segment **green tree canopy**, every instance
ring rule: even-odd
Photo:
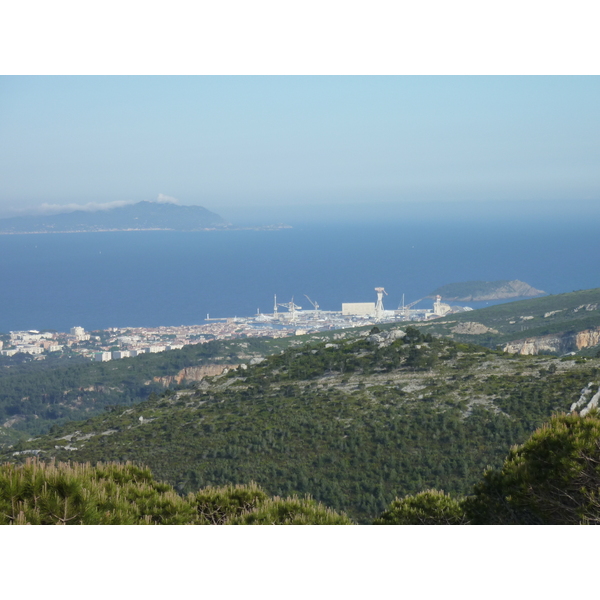
[[[487,470],[480,484],[475,486],[475,494],[466,501],[466,509],[473,523],[538,524],[600,524],[600,415],[596,410],[582,417],[576,414],[555,416],[546,424],[533,433],[525,443],[512,449],[500,470]]]

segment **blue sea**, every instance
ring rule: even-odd
[[[201,324],[206,317],[247,316],[260,312],[272,312],[274,293],[280,302],[293,301],[310,309],[305,293],[325,310],[341,310],[341,303],[375,301],[374,286],[384,286],[389,295],[384,298],[385,308],[398,308],[404,293],[406,303],[422,298],[444,284],[476,280],[520,279],[537,288],[553,294],[600,286],[600,239],[597,220],[570,219],[538,221],[458,221],[395,218],[386,222],[299,224],[290,229],[216,231],[181,233],[164,231],[18,235],[0,235],[0,332],[23,329],[54,329],[63,332],[76,325],[91,330],[111,327]],[[431,306],[430,300],[420,306]]]

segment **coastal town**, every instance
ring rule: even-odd
[[[304,310],[292,301],[288,303],[278,303],[275,296],[273,314],[257,314],[251,317],[213,318],[207,315],[205,324],[193,325],[146,327],[115,327],[104,330],[88,331],[79,326],[72,327],[68,333],[44,330],[13,331],[0,336],[0,356],[12,357],[18,354],[29,355],[36,360],[44,360],[48,355],[61,356],[82,356],[88,359],[101,362],[137,356],[146,353],[154,353],[180,349],[191,344],[201,344],[213,340],[225,340],[241,338],[262,337],[278,338],[380,323],[413,320],[428,320],[441,317],[452,312],[470,310],[465,307],[452,307],[441,302],[441,298],[437,296],[432,309],[421,309],[413,308],[414,303],[395,310],[385,310],[383,306],[384,288],[376,288],[377,302],[363,303],[344,303],[341,311],[324,311],[319,309],[318,303],[310,301],[313,310]],[[278,307],[286,308],[284,313]]]
[[[141,327],[113,328],[88,332],[81,327],[75,326],[68,333],[60,332],[31,330],[23,331],[13,331],[4,336],[4,340],[0,340],[0,356],[12,357],[18,354],[30,355],[36,360],[44,360],[49,355],[79,355],[95,361],[106,361],[136,356],[145,353],[155,353],[182,348],[187,345],[203,343],[217,339],[223,340],[244,337],[256,337],[260,336],[281,337],[297,334],[295,329],[284,329],[254,328],[241,323],[226,321],[201,325],[179,326]]]

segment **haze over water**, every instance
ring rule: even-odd
[[[407,303],[421,298],[443,284],[475,280],[519,279],[549,293],[560,293],[599,286],[597,265],[600,254],[600,241],[595,220],[571,219],[505,221],[488,219],[476,221],[438,220],[393,217],[386,222],[298,223],[291,229],[272,231],[219,231],[179,233],[165,231],[22,235],[0,235],[0,331],[35,329],[67,330],[77,324],[89,330],[112,327],[200,324],[209,312],[211,317],[251,316],[257,311],[272,312],[274,293],[282,303],[291,300],[310,310],[305,293],[325,310],[341,310],[341,303],[374,301],[374,287],[383,285],[388,293],[383,302],[389,310],[401,304],[403,292]]]
[[[519,279],[550,294],[597,286],[600,136],[600,79],[596,77],[376,77],[0,77],[0,217],[109,208],[148,199],[202,205],[233,223],[259,225],[286,222],[295,228],[276,231],[236,231],[191,233],[149,232],[0,236],[0,331],[28,328],[65,330],[77,324],[89,329],[115,326],[200,324],[206,316],[245,316],[272,310],[273,296],[308,307],[306,293],[324,309],[339,309],[342,302],[374,301],[374,286],[386,287],[386,308],[420,299],[443,284],[473,280]]]

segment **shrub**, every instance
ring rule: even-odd
[[[220,487],[207,487],[200,490],[195,494],[190,494],[189,498],[196,507],[200,524],[224,524],[229,518],[236,517],[254,509],[262,502],[266,501],[268,496],[261,488],[254,483],[247,485],[231,485]]]
[[[283,499],[278,497],[271,498],[261,503],[254,509],[228,520],[226,524],[239,525],[348,525],[353,523],[345,514],[336,512],[310,498],[299,498],[295,496]]]
[[[441,491],[430,489],[417,494],[394,500],[384,512],[373,523],[377,525],[456,525],[467,524],[468,520],[464,512],[463,499],[455,499]]]
[[[555,416],[546,424],[539,429],[522,445],[511,450],[501,470],[489,470],[485,472],[482,482],[475,487],[475,494],[466,500],[465,508],[472,522],[486,524],[600,524],[600,414],[595,410],[582,417],[576,414]]]
[[[21,466],[7,464],[0,466],[0,524],[150,524],[154,523],[175,524],[191,521],[196,516],[193,508],[186,500],[177,495],[171,486],[155,482],[149,470],[130,464],[103,464],[93,467],[88,463],[44,463],[34,459]]]
[[[252,524],[351,524],[349,519],[308,498],[271,498],[255,484],[205,488],[184,498],[168,484],[155,481],[149,469],[131,464],[107,463],[93,467],[88,463],[46,463],[30,458],[24,465],[5,464],[0,467],[0,524]]]

